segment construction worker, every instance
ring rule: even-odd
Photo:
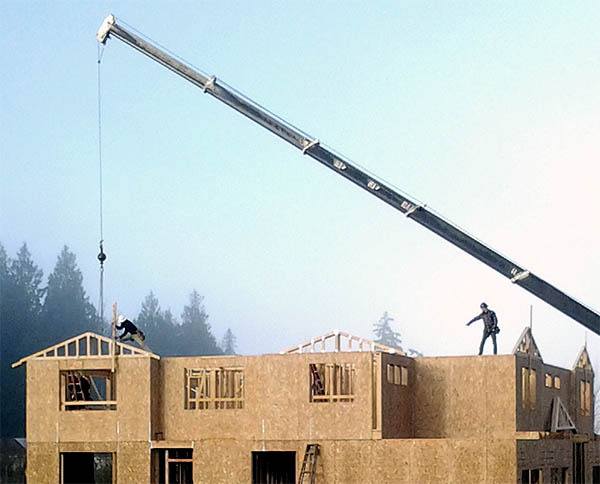
[[[79,379],[79,383],[82,391],[83,399],[87,401],[92,400],[90,391],[91,389],[91,384],[90,380],[87,376],[83,375],[80,375]]]
[[[471,320],[466,325],[468,326],[477,320],[482,319],[484,323],[484,328],[479,350],[479,355],[482,355],[486,339],[491,336],[493,344],[493,351],[495,356],[497,353],[497,347],[496,336],[500,331],[497,318],[495,312],[488,308],[487,304],[484,301],[480,306],[482,312]]]
[[[133,341],[137,342],[140,346],[145,347],[144,340],[145,342],[145,336],[143,332],[136,327],[134,323],[129,320],[123,315],[119,315],[116,327],[116,329],[120,330],[124,330],[122,334],[118,337],[120,341]]]

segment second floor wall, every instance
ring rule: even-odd
[[[513,355],[489,356],[412,358],[382,352],[338,352],[255,356],[179,357],[156,359],[148,357],[119,357],[115,373],[111,373],[111,358],[33,359],[27,363],[27,438],[33,442],[122,441],[225,439],[284,440],[415,438],[500,438],[514,435],[515,431],[545,431],[549,429],[553,397],[558,395],[575,421],[579,433],[591,433],[593,422],[593,398],[585,404],[586,392],[593,392],[593,373],[581,370],[571,371]],[[77,392],[85,392],[84,379],[102,398],[79,398]],[[524,386],[524,367],[536,373]],[[78,386],[72,382],[75,376],[81,379]]]

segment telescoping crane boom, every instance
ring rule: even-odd
[[[113,15],[109,15],[103,22],[97,33],[97,41],[104,44],[109,37],[114,37],[129,45],[197,86],[203,90],[294,146],[306,154],[396,209],[408,217],[474,257],[509,279],[513,283],[520,286],[583,325],[595,333],[600,335],[600,315],[534,274],[504,257],[431,211],[392,189],[384,183],[355,166],[348,160],[324,146],[319,140],[296,128],[239,93],[214,76],[207,75],[179,60],[151,42],[118,23]]]

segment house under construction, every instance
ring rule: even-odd
[[[248,356],[164,357],[88,332],[19,360],[13,366],[26,364],[27,478],[32,483],[116,482],[123,483],[351,483],[482,482],[555,483],[600,482],[600,446],[593,433],[593,370],[584,347],[569,370],[545,363],[528,327],[522,334],[512,355],[408,358],[402,351],[337,331],[277,354]]]

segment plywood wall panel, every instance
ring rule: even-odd
[[[117,448],[116,463],[116,468],[117,482],[120,484],[127,484],[150,483],[150,447],[148,442],[120,442]]]
[[[223,357],[171,358],[161,360],[163,378],[161,383],[163,399],[162,423],[165,440],[187,440],[219,438],[270,440],[336,438],[371,438],[371,406],[372,396],[370,383],[371,353],[356,353],[338,354],[324,353],[311,355],[267,355],[259,357]],[[228,367],[244,367],[244,409],[228,409],[188,410],[184,409],[185,395],[185,368],[207,368]],[[355,364],[355,396],[353,402],[326,403],[309,403],[309,363],[342,362]]]
[[[59,454],[56,444],[38,443],[28,442],[27,451],[27,461],[26,472],[27,482],[39,484],[56,484],[59,480]]]
[[[465,438],[499,436],[507,436],[515,432],[515,387],[514,376],[515,370],[514,355],[500,356],[416,358],[414,363],[416,376],[414,396],[415,400],[414,415],[415,437],[426,438]]]

